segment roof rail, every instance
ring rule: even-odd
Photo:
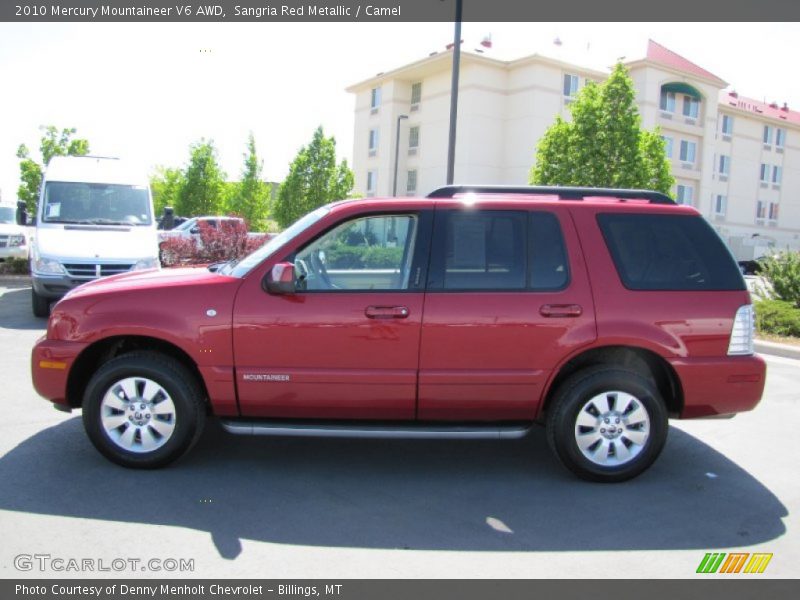
[[[474,193],[479,194],[504,194],[535,195],[540,194],[557,195],[563,200],[582,200],[586,197],[612,197],[624,200],[631,199],[645,199],[654,204],[675,204],[674,200],[664,193],[647,190],[557,186],[518,186],[486,185],[450,185],[436,189],[428,194],[426,198],[451,198],[458,194]]]

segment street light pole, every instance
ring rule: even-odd
[[[446,184],[451,186],[454,182],[455,151],[458,95],[459,74],[460,64],[461,31],[462,11],[462,4],[463,0],[456,0],[455,28],[454,39],[452,72],[450,118],[447,171]]]
[[[395,150],[394,165],[393,196],[396,197],[397,195],[398,166],[399,160],[400,131],[400,124],[402,119],[408,119],[408,115],[401,114],[397,117]]]

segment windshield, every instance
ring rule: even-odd
[[[330,206],[323,206],[301,218],[281,233],[272,239],[264,245],[231,267],[229,274],[225,269],[221,269],[220,273],[227,274],[237,277],[242,277],[281,247],[299,235],[318,221],[330,212]]]
[[[0,207],[0,223],[12,224],[16,223],[16,212],[14,208],[8,207]]]
[[[48,182],[46,185],[42,221],[48,223],[71,223],[109,225],[150,225],[152,221],[150,207],[148,188],[143,186],[73,182]]]

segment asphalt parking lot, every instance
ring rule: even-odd
[[[303,578],[640,577],[671,578],[704,577],[694,572],[706,552],[766,552],[774,555],[764,574],[750,577],[796,577],[800,558],[797,424],[800,420],[799,361],[770,356],[766,396],[756,410],[732,420],[673,422],[665,451],[654,467],[634,481],[615,485],[590,484],[573,478],[550,454],[542,430],[518,441],[387,441],[244,438],[227,435],[212,423],[192,453],[170,468],[149,472],[128,471],[110,464],[93,449],[83,431],[79,412],[63,415],[35,394],[29,378],[30,347],[44,331],[45,321],[31,316],[29,286],[21,280],[0,282],[0,360],[3,366],[2,418],[0,426],[0,577],[69,577],[126,576]],[[94,561],[94,572],[47,570],[20,570],[19,555]],[[143,572],[129,560],[193,560],[193,571]],[[115,560],[127,561],[122,570],[97,571]]]

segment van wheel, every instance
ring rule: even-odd
[[[553,399],[547,420],[547,436],[549,444],[561,462],[581,478],[599,482],[620,482],[637,476],[653,464],[663,448],[668,430],[667,412],[663,401],[653,381],[633,371],[603,365],[582,370],[572,375],[560,386]]]
[[[32,311],[35,317],[46,318],[50,316],[50,299],[40,295],[32,288],[31,291],[32,307]]]
[[[163,466],[183,456],[198,439],[205,421],[205,408],[202,391],[196,377],[180,363],[169,357],[155,352],[133,352],[110,360],[93,375],[85,391],[83,403],[83,420],[85,429],[94,446],[109,460],[125,467],[149,469]]]

